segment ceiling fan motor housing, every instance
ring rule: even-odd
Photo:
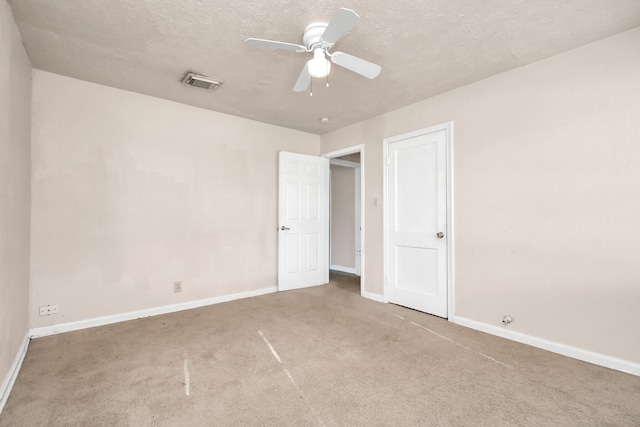
[[[324,33],[328,25],[327,23],[317,22],[309,25],[305,28],[303,36],[303,42],[307,49],[312,49],[312,46],[319,44],[321,44],[323,48],[329,48],[334,44],[330,44],[321,41],[321,37]]]

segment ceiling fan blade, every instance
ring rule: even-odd
[[[294,86],[293,90],[296,92],[303,92],[307,90],[311,82],[311,74],[310,76],[306,63],[300,74]]]
[[[376,78],[381,73],[381,66],[343,52],[336,52],[331,55],[331,61],[336,64],[354,72],[370,79]]]
[[[321,40],[328,44],[333,45],[353,27],[359,21],[359,16],[352,10],[344,8],[341,8],[328,25],[321,37]]]
[[[245,43],[249,46],[260,48],[266,48],[284,50],[288,51],[303,52],[307,52],[307,48],[301,45],[283,42],[252,38],[245,39]]]

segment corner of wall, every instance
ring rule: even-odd
[[[7,399],[19,370],[29,342],[28,328],[31,191],[31,78],[24,79],[24,75],[30,75],[32,68],[8,2],[0,0],[0,97],[3,101],[0,107],[0,227],[2,231],[0,238],[0,315],[0,376],[3,380],[0,390],[0,412]]]

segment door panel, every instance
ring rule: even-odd
[[[300,193],[300,183],[296,182],[288,181],[286,184],[286,193],[285,197],[286,209],[284,221],[299,221],[299,215],[300,211],[299,207],[300,199],[299,195]]]
[[[306,190],[307,196],[306,201],[307,199],[307,221],[320,221],[320,209],[319,202],[320,204],[319,195],[319,187],[317,183],[311,183],[307,185]]]
[[[299,267],[300,265],[298,248],[299,244],[299,235],[288,235],[284,237],[285,241],[285,252],[286,266],[285,268],[286,274],[290,275],[299,273]]]
[[[446,130],[434,130],[397,137],[388,143],[387,171],[386,266],[386,286],[388,301],[443,317],[447,317],[447,236],[438,239],[438,232],[445,233],[447,229],[446,218]]]
[[[328,261],[329,212],[328,191],[328,176],[329,160],[324,158],[285,152],[279,152],[279,191],[278,286],[279,290],[289,290],[328,283],[329,266]]]

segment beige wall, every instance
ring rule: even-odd
[[[24,49],[10,9],[6,1],[0,0],[0,385],[4,381],[15,358],[28,329],[29,263],[30,177],[31,79],[31,63]]]
[[[331,265],[355,269],[355,168],[333,165],[331,166]]]
[[[323,136],[322,152],[365,143],[366,292],[383,293],[382,208],[373,207],[373,199],[382,195],[382,139],[449,120],[454,122],[455,315],[498,327],[504,313],[515,317],[511,329],[522,333],[638,363],[640,359],[640,226],[640,28],[531,65],[513,70]]]
[[[32,270],[31,327],[37,327],[277,286],[277,153],[281,150],[318,155],[320,137],[35,70],[34,75]],[[59,314],[40,318],[36,308],[46,304],[59,304]],[[173,293],[173,281],[182,280],[183,293]]]

